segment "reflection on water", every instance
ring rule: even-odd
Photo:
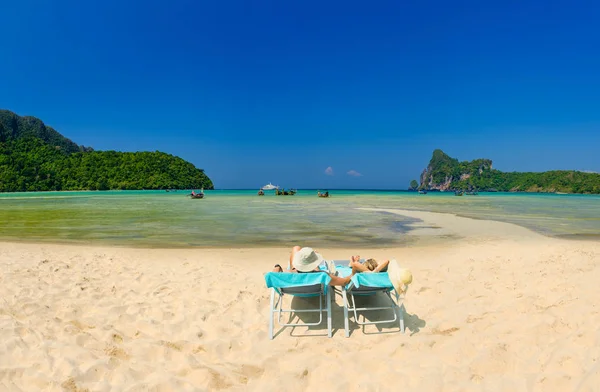
[[[474,218],[500,220],[519,224],[549,235],[572,236],[592,236],[600,234],[600,197],[585,195],[493,194],[457,197],[452,194],[431,193],[424,195],[406,192],[362,191],[331,191],[333,197],[326,199],[316,197],[316,191],[300,191],[296,196],[276,196],[269,194],[259,198],[254,191],[207,191],[206,199],[192,200],[183,192],[134,191],[130,192],[73,192],[0,194],[0,239],[16,240],[89,243],[136,246],[172,247],[289,245],[309,243],[314,246],[346,246],[375,247],[407,244],[412,239],[404,235],[413,219],[380,212],[357,210],[362,207],[411,209],[453,213]]]

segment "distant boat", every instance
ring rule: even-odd
[[[275,189],[275,194],[278,195],[294,195],[298,192],[296,190],[292,189],[288,191],[284,189],[281,190],[278,188]]]
[[[322,192],[318,191],[318,197],[321,197],[326,198],[330,197],[330,196],[328,191]]]
[[[258,195],[260,196],[264,196],[264,192],[262,189],[258,191]]]
[[[468,191],[467,190],[466,195],[478,195],[478,192],[476,191]]]
[[[270,183],[266,185],[261,188],[263,190],[272,190],[280,188],[278,187],[280,186],[276,186]]]
[[[463,196],[463,191],[455,191],[455,196]]]
[[[417,193],[422,194],[427,194],[427,191],[425,190],[421,190]]]
[[[203,187],[199,193],[195,193],[194,189],[193,191],[192,189],[192,193],[187,196],[189,196],[193,199],[203,199],[205,195],[204,194],[204,190]]]

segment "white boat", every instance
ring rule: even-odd
[[[272,183],[270,183],[266,185],[261,188],[263,190],[272,190],[277,189],[280,187],[270,184]]]

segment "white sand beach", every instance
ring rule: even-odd
[[[267,339],[269,294],[262,275],[277,263],[286,263],[290,248],[216,249],[136,249],[0,242],[0,391],[173,391],[232,390],[433,391],[600,391],[600,242],[551,239],[514,225],[425,212],[388,210],[424,220],[413,234],[444,237],[448,240],[403,248],[365,249],[317,249],[328,259],[347,259],[351,254],[379,258],[394,258],[413,272],[414,279],[406,298],[406,334],[392,327],[353,328],[350,338],[344,338],[342,300],[337,296],[333,314],[334,335],[330,340],[324,335],[326,327],[286,329]]]

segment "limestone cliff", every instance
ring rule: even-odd
[[[522,173],[514,172],[506,173],[493,169],[491,159],[480,159],[460,162],[456,159],[449,156],[437,148],[433,154],[428,166],[421,172],[419,189],[444,191],[465,190],[494,191],[521,192],[554,192],[577,193],[600,193],[600,173],[588,173],[577,171],[553,171],[534,173],[530,172]]]
[[[422,172],[420,178],[420,189],[424,189],[445,191],[465,188],[463,187],[457,187],[457,183],[471,183],[471,178],[480,177],[484,172],[492,170],[492,161],[488,159],[479,159],[469,162],[459,162],[458,160],[447,155],[442,150],[436,149],[433,154],[428,166]]]

